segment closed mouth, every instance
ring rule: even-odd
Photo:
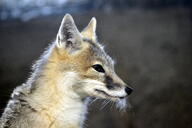
[[[96,89],[95,90],[95,91],[104,95],[111,98],[115,98],[122,99],[126,97],[123,97],[113,96],[109,94],[102,90]]]

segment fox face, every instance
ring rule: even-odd
[[[115,72],[114,67],[114,63],[110,56],[106,54],[104,50],[102,45],[97,41],[96,32],[96,19],[92,18],[90,22],[86,28],[80,33],[77,28],[71,15],[66,14],[63,19],[61,25],[59,29],[51,57],[48,58],[50,62],[54,63],[55,67],[54,71],[57,72],[57,75],[60,74],[60,83],[58,88],[63,91],[70,90],[69,92],[74,92],[74,96],[83,98],[88,97],[94,97],[98,98],[111,100],[115,102],[118,101],[123,101],[125,107],[125,99],[127,95],[131,94],[132,90],[125,82],[119,78]]]

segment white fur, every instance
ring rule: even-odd
[[[119,99],[116,103],[117,108],[119,108],[121,110],[126,108],[127,106],[127,102],[125,98],[123,99]]]
[[[122,88],[119,90],[108,90],[105,85],[105,84],[97,80],[87,79],[83,81],[83,83],[85,87],[85,91],[88,91],[90,95],[91,94],[95,94],[94,89],[98,89],[104,91],[108,94],[114,97],[125,97],[127,95],[124,88]]]
[[[79,123],[80,123],[81,127],[83,124],[83,122],[85,118],[85,114],[87,113],[87,102],[85,99],[84,103],[81,98],[73,89],[73,85],[75,85],[77,81],[78,77],[77,73],[73,72],[68,72],[64,74],[64,77],[59,80],[58,81],[57,85],[63,95],[62,100],[61,98],[61,103],[58,109],[56,109],[54,113],[55,117],[56,118],[65,124],[66,126],[64,126],[65,128],[68,124],[74,124],[74,122]]]
[[[31,76],[25,84],[16,88],[12,96],[13,97],[10,101],[6,109],[1,122],[3,128],[8,119],[18,113],[19,114],[18,118],[11,120],[11,128],[35,128],[39,127],[43,128],[47,127],[58,128],[78,128],[82,127],[87,111],[87,105],[89,101],[87,98],[92,96],[98,98],[108,99],[110,103],[111,100],[116,102],[118,107],[121,109],[126,107],[126,99],[119,99],[127,95],[124,88],[124,84],[122,80],[114,73],[112,75],[121,86],[123,86],[118,89],[112,90],[107,89],[106,84],[98,80],[88,79],[83,78],[79,76],[79,71],[75,72],[72,70],[69,72],[64,71],[58,72],[53,72],[57,74],[49,75],[53,73],[48,71],[48,75],[41,74],[44,70],[44,66],[48,63],[49,57],[50,57],[55,46],[58,48],[68,48],[64,50],[70,50],[69,54],[70,53],[79,48],[80,44],[74,43],[74,39],[79,40],[84,36],[90,37],[94,41],[96,41],[96,19],[92,18],[91,22],[82,33],[82,36],[76,27],[72,18],[68,13],[63,19],[57,36],[56,43],[52,43],[52,44],[44,53],[36,63],[33,67],[33,72]],[[108,64],[106,67],[113,69],[114,62],[104,51],[103,47],[98,43],[96,44],[102,49],[94,52],[102,52],[99,56],[104,58]],[[68,35],[65,35],[66,31],[74,36],[73,38],[68,38]],[[74,47],[67,47],[66,43],[70,43],[71,41]],[[21,105],[22,101],[25,101],[27,104],[26,108]],[[103,75],[101,79],[104,79],[104,75]],[[53,80],[52,77],[57,77]],[[23,99],[19,102],[20,98]],[[102,74],[97,75],[101,76]],[[95,70],[95,74],[97,73]],[[17,112],[16,114],[13,112]]]

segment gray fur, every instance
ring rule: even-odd
[[[104,63],[104,65],[106,65],[109,69],[110,67],[112,72],[114,69],[114,61],[109,55],[108,56],[104,50],[104,46],[101,45],[97,40],[95,41],[89,40],[91,39],[84,38],[83,41],[90,43],[92,46],[90,50],[92,54],[92,58],[96,59],[95,60],[99,59],[97,60],[102,60],[100,61]]]
[[[102,45],[96,40],[86,38],[81,38],[80,34],[71,16],[67,14],[64,18],[63,20],[56,39],[56,42],[53,42],[44,53],[37,62],[33,65],[32,72],[31,76],[29,78],[25,83],[18,87],[14,90],[1,118],[0,119],[0,128],[34,128],[33,123],[35,126],[38,122],[38,119],[34,118],[37,114],[36,113],[38,110],[32,106],[32,103],[29,103],[30,99],[34,93],[34,92],[38,92],[38,94],[42,95],[42,93],[38,89],[37,82],[41,77],[43,73],[42,72],[45,67],[44,65],[48,63],[53,63],[47,60],[53,50],[53,48],[60,47],[60,46],[66,48],[66,50],[69,50],[69,53],[72,53],[78,49],[79,49],[80,43],[81,42],[89,43],[91,47],[90,48],[90,54],[91,54],[89,59],[98,60],[103,63],[104,66],[109,70],[109,74],[112,74],[117,80],[121,86],[115,86],[117,87],[125,92],[122,88],[126,85],[125,84],[120,78],[118,78],[114,71],[114,62],[111,58],[111,57],[106,54]],[[114,83],[113,78],[108,78],[108,83]],[[124,107],[126,103],[124,98],[124,102],[119,102],[121,103],[120,105]],[[82,115],[87,111],[85,110],[80,114]],[[80,102],[79,106],[81,106],[81,103],[87,105],[81,101]],[[67,111],[67,114],[72,114]],[[124,92],[122,96],[125,96]],[[95,22],[94,19],[91,21]],[[74,106],[74,102],[72,102],[73,104]],[[33,119],[31,118],[33,115]],[[82,126],[78,126],[76,127],[80,127]],[[84,118],[83,116],[80,117]],[[48,95],[43,95],[46,96]],[[45,100],[40,100],[43,101]],[[76,106],[76,101],[75,104]]]
[[[43,67],[44,64],[47,63],[47,57],[49,56],[50,52],[55,45],[55,41],[54,43],[52,43],[42,55],[39,60],[37,60],[35,64],[32,67],[32,71],[31,75],[25,83],[15,89],[14,90],[8,103],[0,119],[0,128],[24,128],[19,125],[19,122],[17,125],[16,122],[23,118],[21,114],[22,113],[28,113],[36,111],[35,109],[31,107],[27,101],[26,102],[25,98],[30,96],[36,88],[35,84],[36,80],[40,77],[41,71]]]

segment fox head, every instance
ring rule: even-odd
[[[82,98],[91,97],[106,99],[114,101],[122,101],[125,107],[125,99],[127,95],[131,94],[132,90],[115,72],[114,67],[114,62],[111,57],[106,54],[101,44],[97,41],[96,32],[96,19],[92,18],[89,24],[84,30],[80,32],[77,28],[71,15],[66,14],[63,19],[57,35],[56,40],[54,46],[54,50],[53,54],[49,59],[50,62],[55,64],[55,72],[60,76],[59,89],[64,91],[66,93],[67,88],[71,93],[71,90],[76,94],[72,96],[77,96]]]

